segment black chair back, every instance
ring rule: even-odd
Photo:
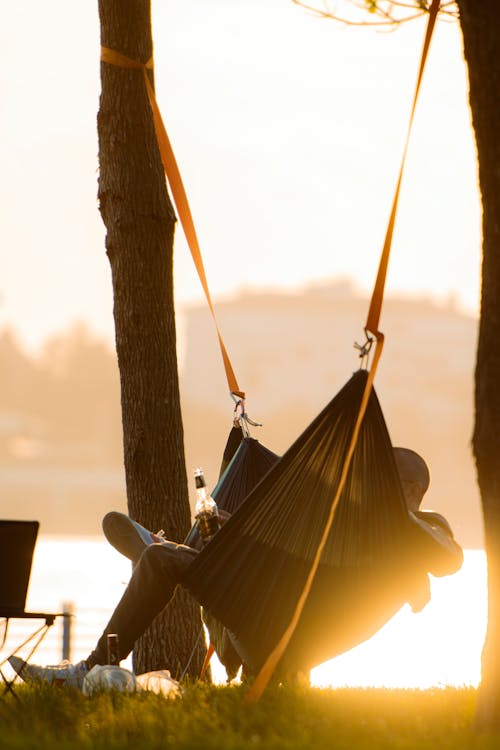
[[[6,617],[18,615],[24,612],[33,558],[39,527],[39,521],[0,520],[0,617]]]

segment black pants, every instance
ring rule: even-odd
[[[126,658],[131,651],[135,642],[144,632],[154,619],[164,608],[173,596],[176,586],[182,582],[184,573],[194,557],[198,554],[197,550],[187,546],[170,542],[154,544],[146,548],[135,567],[128,585],[111,618],[98,641],[96,648],[86,660],[89,668],[97,664],[107,664],[107,634],[114,633],[118,634],[120,660]]]

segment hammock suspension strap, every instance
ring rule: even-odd
[[[380,260],[365,327],[365,331],[370,331],[377,336],[384,294],[385,284],[394,228],[396,217],[403,174],[416,108],[418,98],[433,31],[440,6],[440,0],[432,0],[429,10],[429,16],[422,50],[420,63],[410,116],[397,182]]]
[[[144,78],[147,93],[152,112],[155,131],[162,162],[184,232],[215,326],[230,393],[242,398],[246,395],[240,388],[233,369],[217,320],[209,289],[199,244],[190,208],[178,166],[175,157],[156,99],[154,90],[148,75],[148,71],[154,68],[152,57],[145,63],[130,58],[110,48],[102,46],[101,51],[101,61],[119,67],[130,69],[141,70]]]

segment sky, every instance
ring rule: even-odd
[[[371,290],[390,208],[408,120],[424,30],[420,20],[391,33],[346,27],[314,17],[288,0],[152,0],[157,98],[180,166],[202,248],[209,285],[215,300],[262,288],[295,292],[306,286],[349,276],[363,293]],[[98,167],[96,120],[99,103],[99,24],[97,3],[86,0],[25,0],[19,3],[0,0],[0,167],[0,328],[14,326],[24,347],[35,351],[47,337],[80,320],[111,341],[113,336],[111,275],[104,248],[105,231],[97,206]],[[457,24],[437,23],[410,144],[387,284],[387,293],[427,296],[478,313],[481,234],[477,171],[460,32]],[[204,299],[180,226],[176,233],[175,288],[178,307]]]

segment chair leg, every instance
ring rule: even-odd
[[[13,686],[17,676],[16,674],[13,679],[7,679],[4,674],[1,668],[8,660],[12,656],[16,654],[25,646],[36,639],[34,644],[28,654],[25,663],[27,663],[33,655],[45,637],[51,625],[46,622],[31,635],[26,639],[13,651],[4,659],[0,663],[0,675],[4,683],[4,689],[2,695],[3,698],[8,691],[18,700],[19,700],[18,696],[14,694]]]
[[[15,676],[12,680],[8,680],[5,676],[2,670],[0,668],[0,675],[3,681],[2,699],[9,691],[18,702],[20,700],[18,696],[14,693],[13,686],[15,680]]]

